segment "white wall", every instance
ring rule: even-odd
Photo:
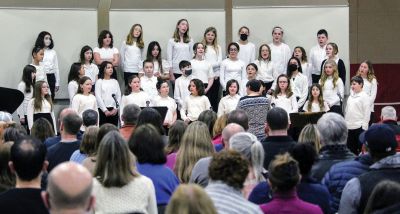
[[[74,62],[78,61],[81,47],[88,44],[92,47],[97,46],[97,12],[94,10],[71,10],[19,9],[0,9],[0,25],[2,29],[0,36],[2,51],[0,59],[0,72],[1,76],[0,81],[0,85],[4,87],[16,88],[21,78],[24,66],[31,63],[31,51],[38,35],[42,30],[47,31],[52,34],[59,61],[61,83],[60,84],[60,91],[56,94],[56,98],[68,98],[67,85],[67,78],[70,66]]]

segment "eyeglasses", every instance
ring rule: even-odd
[[[288,81],[279,81],[279,83],[288,83]]]
[[[229,49],[229,51],[236,52],[238,51],[238,49],[232,48],[233,49]]]

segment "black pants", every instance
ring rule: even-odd
[[[265,86],[265,91],[269,91],[267,90],[271,89],[273,82],[274,81],[270,82],[264,82]]]
[[[129,85],[128,80],[131,76],[135,75],[138,76],[138,73],[136,73],[124,72],[124,76],[125,86],[126,87]]]
[[[334,112],[339,114],[343,116],[343,114],[342,107],[338,105],[333,105],[332,107],[331,105],[329,112]]]
[[[364,131],[361,127],[357,129],[349,129],[348,132],[347,146],[355,155],[359,155],[360,154],[362,145],[361,144],[359,141],[359,135]]]
[[[100,126],[106,123],[110,123],[118,127],[118,123],[119,117],[117,112],[117,114],[113,116],[109,116],[107,117],[101,109],[98,109],[99,113],[99,119],[100,117],[99,124]],[[108,107],[107,110],[109,111],[111,111],[115,108],[111,107]]]
[[[321,75],[318,75],[312,74],[312,83],[319,83],[319,82]]]
[[[54,101],[55,93],[55,87],[56,81],[55,74],[53,73],[51,74],[46,74],[49,87],[50,88],[52,101]]]
[[[218,106],[220,99],[219,93],[220,87],[219,76],[216,80],[215,78],[213,84],[210,89],[206,95],[208,97],[213,110],[216,112],[218,112]]]

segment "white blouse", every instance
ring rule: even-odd
[[[89,77],[91,79],[92,83],[92,85],[94,85],[98,77],[99,71],[98,66],[93,63],[92,63],[89,65],[84,64],[85,76]]]
[[[179,63],[183,60],[185,60],[190,61],[193,55],[193,48],[192,50],[193,45],[193,41],[191,38],[189,43],[177,42],[176,43],[172,37],[168,42],[167,49],[167,58],[170,65],[172,65],[173,73],[180,74],[182,73],[180,69],[179,68]]]
[[[42,108],[39,110],[35,110],[34,107],[34,103],[35,97],[28,102],[27,108],[27,112],[28,126],[31,131],[34,121],[34,114],[39,113],[50,113],[53,121],[54,133],[57,133],[56,126],[56,122],[54,114],[54,112],[50,103],[45,99],[43,99],[42,104]]]
[[[256,49],[254,44],[251,42],[246,43],[248,44],[243,45],[238,42],[237,43],[239,46],[238,58],[243,61],[246,65],[252,62],[254,62],[255,58]]]
[[[296,98],[293,93],[293,95],[292,96],[288,98],[286,95],[277,95],[277,97],[273,96],[272,95],[271,101],[271,105],[275,107],[279,107],[284,109],[287,113],[290,119],[289,114],[292,113],[298,112],[298,105],[296,99]]]
[[[220,65],[222,61],[222,50],[220,46],[218,44],[217,48],[218,46],[217,50],[212,46],[211,45],[207,45],[207,46],[204,58],[207,61],[212,65],[214,73],[214,76],[219,76],[220,66]]]
[[[310,64],[306,62],[304,63],[301,64],[301,65],[303,76],[304,74],[307,78],[308,82],[308,86],[311,86],[312,84],[312,77],[311,64]]]
[[[256,60],[253,62],[257,65],[258,69],[257,75],[257,79],[261,80],[264,82],[273,82],[279,75],[276,68],[275,69],[275,65],[272,61],[262,60]]]
[[[73,80],[69,82],[68,85],[68,91],[70,102],[71,105],[72,103],[73,98],[75,95],[75,93],[76,95],[79,87],[78,83],[74,80]]]
[[[363,87],[363,91],[369,96],[370,106],[371,112],[374,112],[374,103],[376,98],[377,92],[377,84],[378,84],[376,79],[375,78],[370,82],[367,78],[363,78],[364,82]]]
[[[196,121],[201,113],[206,110],[208,110],[212,107],[207,96],[203,95],[204,96],[195,96],[191,95],[185,99],[182,109],[180,111],[181,117],[184,122],[187,118],[191,121]]]
[[[114,94],[117,101],[120,102],[121,98],[121,94],[120,87],[117,80],[113,79],[107,79],[109,80],[103,79],[99,79],[96,84],[95,91],[95,93],[97,101],[98,108],[100,108],[103,112],[107,111],[107,107],[111,107],[116,108],[116,104],[112,94]]]
[[[307,98],[308,94],[308,80],[306,76],[299,72],[297,75],[291,78],[290,79],[292,87],[295,97],[299,97],[298,104],[299,107],[303,106]]]
[[[127,45],[125,40],[121,46],[120,52],[121,60],[121,64],[124,71],[124,72],[133,73],[137,73],[142,69],[142,65],[144,53],[144,48],[140,49],[135,41],[132,45]]]
[[[44,51],[43,66],[45,74],[55,74],[56,81],[55,86],[59,86],[60,80],[58,62],[56,50],[52,49],[45,48]]]
[[[331,76],[326,79],[323,89],[323,99],[328,103],[330,107],[334,105],[340,105],[340,100],[344,98],[344,86],[343,81],[339,77],[336,83],[336,87],[334,87],[333,83],[333,79]],[[319,83],[321,86],[321,80],[320,78]]]
[[[43,64],[41,63],[38,64],[40,65],[30,64],[30,65],[34,66],[36,69],[36,75],[35,79],[36,83],[38,81],[43,81],[47,82],[47,76],[44,70]]]
[[[178,105],[178,109],[182,109],[181,108],[183,105],[184,101],[190,94],[188,87],[192,78],[192,75],[188,76],[186,76],[182,75],[182,76],[176,79],[175,83],[174,98],[176,102]]]
[[[24,115],[27,115],[27,106],[29,102],[32,98],[33,94],[33,88],[31,85],[31,91],[27,93],[26,91],[25,93],[26,85],[25,83],[21,81],[18,85],[17,89],[23,93],[24,95],[24,99],[22,103],[18,108],[17,111],[18,116],[19,114],[19,118],[24,118]]]
[[[155,75],[158,72],[160,72],[160,74],[165,74],[169,74],[169,72],[171,68],[171,67],[167,60],[163,59],[161,60],[162,62],[162,68],[163,72],[161,73],[160,70],[160,66],[157,60],[153,60],[154,67],[153,72]]]
[[[101,47],[103,48],[96,47],[93,49],[93,53],[98,53],[100,55],[100,59],[104,61],[112,61],[114,58],[114,54],[119,54],[119,53],[118,49],[114,47],[112,48],[107,48]]]
[[[269,45],[271,49],[271,61],[273,61],[274,62],[277,69],[277,72],[280,74],[285,74],[286,72],[287,64],[291,56],[291,50],[287,44],[283,43],[282,43],[278,46],[277,46],[272,43],[269,44]]]
[[[158,91],[156,87],[157,81],[157,77],[153,76],[150,78],[145,75],[140,78],[141,86],[141,87],[145,93],[146,92],[151,98],[151,99],[155,98],[158,94]]]
[[[228,94],[222,98],[221,99],[218,106],[218,111],[217,116],[219,117],[223,115],[224,114],[230,113],[231,111],[235,110],[239,101],[241,96],[237,94],[236,94],[233,96],[232,96]]]
[[[177,106],[175,102],[175,100],[168,96],[166,97],[162,97],[159,95],[155,97],[155,98],[153,101],[153,105],[156,106],[164,106],[168,108],[168,110],[164,120],[164,123],[166,123],[170,125],[172,125],[174,121],[174,116],[176,113]]]
[[[91,109],[96,111],[97,112],[98,110],[97,101],[95,96],[91,94],[87,95],[80,94],[76,94],[73,98],[71,106],[72,110],[73,108],[82,118],[82,113],[86,110]]]
[[[203,60],[192,59],[190,62],[191,62],[192,74],[192,78],[201,80],[203,83],[204,84],[208,84],[208,80],[214,77],[214,75],[212,67],[207,61]]]
[[[308,111],[308,103],[311,101],[307,100],[304,105],[303,108],[304,111],[307,112],[328,112],[330,109],[327,102],[324,102],[324,109],[321,109],[318,103],[314,103],[314,101],[311,105],[311,111]]]
[[[237,80],[239,84],[243,84],[242,83],[244,79],[245,81],[247,78],[246,70],[246,66],[244,62],[240,60],[236,60],[234,61],[228,58],[224,60],[223,60],[221,64],[220,71],[220,83],[223,89],[225,89],[226,85],[226,84],[229,80],[233,79]],[[244,86],[240,85],[240,88]]]

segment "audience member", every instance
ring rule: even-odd
[[[163,119],[160,113],[156,110],[152,108],[148,107],[142,110],[139,115],[138,118],[137,122],[136,127],[137,128],[142,125],[147,124],[152,124],[157,130],[162,137],[163,139],[164,144],[167,144],[168,142],[168,138],[165,134],[165,130],[163,126]]]
[[[213,129],[213,134],[212,132],[213,139],[212,137],[212,142],[215,147],[219,144],[223,145],[222,144],[222,132],[225,127],[226,127],[227,123],[228,114],[224,114],[220,116],[219,116],[215,122]],[[219,150],[216,149],[217,153]],[[224,146],[221,146],[221,150],[222,148]]]
[[[10,154],[11,146],[12,146],[14,142],[6,142],[4,143],[0,143],[0,194],[5,191],[14,187],[15,185],[15,176],[11,171],[11,170],[8,165],[10,160]]]
[[[383,180],[373,190],[368,200],[365,211],[364,213],[368,214],[375,213],[377,214],[382,213],[395,213],[399,211],[400,205],[399,201],[400,195],[400,184],[395,182]]]
[[[316,125],[314,124],[307,124],[301,131],[298,140],[299,143],[311,143],[315,149],[317,153],[318,153],[321,147],[320,138],[318,130]]]
[[[397,122],[397,116],[395,108],[391,106],[384,106],[381,111],[380,122],[388,125],[392,128],[396,135],[396,139],[398,144],[397,148],[397,152],[400,152],[400,127]]]
[[[166,147],[165,152],[167,155],[175,153],[178,151],[181,143],[181,140],[187,127],[187,124],[184,122],[180,120],[177,120],[170,128],[168,134],[168,143]]]
[[[27,133],[24,127],[18,124],[13,124],[13,125],[9,127],[4,130],[3,139],[4,137],[4,142],[8,142],[10,141],[15,142],[22,138],[23,137],[27,135]]]
[[[46,139],[54,136],[55,135],[52,127],[50,123],[47,119],[43,118],[38,118],[38,119],[34,121],[33,125],[30,131],[32,137],[39,139],[41,142],[45,142]]]
[[[96,150],[96,145],[99,128],[96,126],[88,126],[90,127],[86,127],[84,135],[81,143],[79,149],[74,151],[69,160],[77,163],[82,164],[85,159],[89,156],[93,156],[95,154]]]
[[[120,133],[125,140],[128,141],[132,134],[134,133],[138,119],[141,110],[139,106],[135,104],[129,104],[125,106],[122,113],[121,118],[123,122],[123,126],[119,129]]]
[[[82,117],[83,125],[85,128],[91,126],[98,126],[98,112],[92,109],[88,109],[84,111],[83,110]]]
[[[235,123],[238,124],[243,127],[243,129],[247,131],[249,128],[249,119],[247,114],[244,110],[240,109],[235,109],[237,110],[234,110],[228,114],[227,124],[231,123]]]
[[[214,111],[210,110],[206,110],[199,114],[198,121],[204,122],[207,126],[209,130],[210,136],[213,136],[213,128],[215,123],[217,119],[217,115]]]

